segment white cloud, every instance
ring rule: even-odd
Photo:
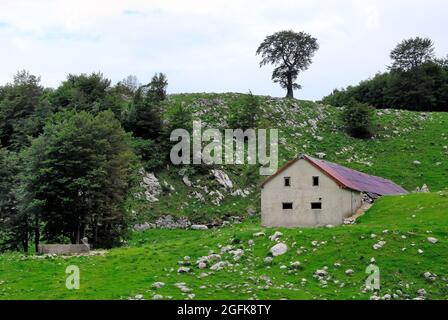
[[[433,38],[442,55],[448,51],[444,31],[447,27],[445,14],[448,4],[435,0],[428,0],[423,4],[419,1],[411,0],[406,3],[396,0],[348,0],[344,1],[250,0],[145,0],[10,0],[2,1],[0,15],[0,38],[3,58],[0,62],[0,84],[9,81],[17,69],[24,68],[41,75],[45,84],[55,86],[69,73],[102,71],[116,82],[129,74],[135,74],[143,81],[147,81],[155,71],[168,72],[171,92],[200,91],[246,91],[250,89],[259,94],[284,95],[283,90],[270,81],[270,67],[259,69],[255,50],[266,35],[282,29],[303,30],[318,38],[321,47],[311,68],[303,74],[300,81],[304,88],[298,95],[304,98],[318,99],[336,87],[354,84],[380,70],[384,70],[390,49],[399,41],[420,31]]]

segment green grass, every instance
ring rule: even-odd
[[[110,250],[105,256],[37,259],[16,253],[0,255],[0,299],[124,299],[141,293],[148,300],[156,293],[172,299],[185,299],[186,295],[173,285],[184,281],[195,295],[195,299],[282,299],[368,299],[371,294],[361,292],[366,276],[365,269],[373,256],[376,260],[381,272],[381,295],[402,290],[401,299],[416,297],[416,291],[421,288],[427,290],[429,299],[448,299],[448,269],[445,258],[448,247],[448,193],[435,193],[381,198],[355,225],[332,228],[304,229],[262,229],[257,218],[224,228],[204,231],[180,230],[149,230],[142,233],[135,233],[127,247]],[[229,254],[223,254],[223,259],[235,265],[220,271],[200,270],[194,266],[190,274],[177,274],[178,261],[188,254],[193,261],[212,250],[219,253],[219,245],[227,245],[233,242],[235,248],[245,249],[243,259],[233,263]],[[285,233],[280,239],[290,247],[285,255],[274,258],[273,264],[268,268],[263,261],[273,243],[267,237],[277,230]],[[81,271],[81,289],[69,291],[65,287],[65,267],[73,264],[79,266]],[[312,273],[326,266],[332,278],[324,289]],[[299,260],[303,266],[302,270],[290,271],[279,267]],[[438,275],[436,282],[429,282],[422,276],[427,270]],[[381,239],[387,242],[381,250],[375,250],[371,247]],[[166,286],[157,290],[150,288],[155,281],[165,282]],[[253,232],[266,231],[266,237],[252,238]],[[272,286],[266,288],[262,275],[271,278]],[[428,235],[439,239],[437,245],[427,242]],[[346,269],[352,269],[356,272],[350,277],[344,274]],[[318,247],[311,246],[312,241],[325,242]],[[203,271],[211,273],[206,278],[198,278]],[[250,247],[247,241],[254,238],[255,245]],[[336,262],[343,264],[340,268],[333,267]],[[301,254],[296,253],[300,246],[304,248]],[[302,277],[307,279],[306,285],[301,284]],[[418,254],[417,249],[424,250],[423,254]]]
[[[395,110],[377,111],[377,133],[373,139],[361,140],[351,138],[341,128],[340,109],[311,102],[260,97],[262,110],[257,122],[259,128],[279,129],[280,146],[279,155],[280,166],[301,152],[313,155],[317,152],[327,153],[326,159],[368,173],[391,179],[411,191],[426,183],[434,193],[382,198],[355,225],[332,228],[304,229],[262,229],[257,218],[224,228],[205,231],[179,230],[151,230],[141,233],[134,233],[127,246],[111,250],[104,256],[41,259],[16,253],[0,254],[0,299],[124,299],[140,294],[150,300],[156,292],[168,299],[184,299],[188,296],[173,285],[184,281],[195,295],[195,299],[368,299],[372,293],[362,293],[366,276],[365,271],[371,258],[375,258],[381,272],[381,295],[395,293],[398,289],[403,293],[400,298],[415,298],[417,289],[424,288],[432,299],[448,299],[446,256],[448,248],[448,196],[437,192],[448,188],[448,113],[432,113],[424,117],[421,113]],[[166,180],[176,191],[165,190],[156,203],[148,203],[143,200],[128,201],[127,205],[138,222],[151,221],[162,215],[186,216],[193,222],[219,220],[231,215],[244,216],[248,207],[259,208],[260,196],[258,185],[264,178],[259,176],[257,166],[242,165],[238,166],[217,166],[228,174],[237,189],[250,188],[251,194],[245,198],[231,195],[223,190],[210,175],[208,168],[187,167],[194,188],[187,188],[182,181],[181,168],[172,166],[156,174],[161,182]],[[165,105],[167,113],[177,104],[183,103],[196,119],[200,119],[210,127],[226,129],[230,106],[241,105],[243,94],[183,94],[170,96]],[[219,252],[219,245],[227,245],[236,239],[241,243],[234,246],[245,249],[244,257],[233,266],[199,279],[202,271],[194,267],[191,274],[177,274],[178,262],[188,255],[193,261],[211,251]],[[278,230],[284,233],[282,239],[291,249],[283,256],[275,258],[272,266],[266,266],[263,262],[273,244],[267,237],[254,239],[256,244],[251,248],[247,243],[254,232],[265,231],[268,236]],[[81,271],[81,289],[72,291],[65,289],[66,267],[73,264],[79,266]],[[312,275],[315,271],[326,266],[332,278],[325,289]],[[213,198],[201,191],[205,187],[223,192],[225,197],[218,206],[212,203]],[[294,261],[301,261],[303,269],[294,271],[279,268]],[[438,275],[436,282],[428,282],[422,275],[426,270]],[[166,282],[165,287],[156,291],[150,287],[156,281]],[[371,247],[381,239],[387,242],[383,248],[376,251]],[[206,198],[203,202],[192,196],[194,191],[202,192]],[[426,240],[429,235],[440,239],[434,246]],[[316,248],[311,245],[312,240],[327,243]],[[344,275],[347,268],[356,271],[352,277]],[[272,284],[268,289],[263,276],[271,278]],[[334,268],[335,262],[342,263],[342,268]],[[223,254],[223,259],[230,261],[231,257]],[[301,284],[301,278],[307,279],[306,285]],[[413,164],[417,159],[421,165]]]

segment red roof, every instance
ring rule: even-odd
[[[391,181],[383,178],[366,174],[340,165],[326,161],[313,158],[306,155],[301,155],[288,163],[274,174],[263,182],[262,187],[273,178],[297,161],[301,159],[307,160],[311,164],[320,170],[335,181],[339,185],[344,188],[347,188],[352,190],[380,195],[385,195],[404,194],[408,193],[405,189]]]

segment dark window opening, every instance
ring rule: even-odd
[[[313,177],[313,186],[319,186],[319,178],[320,177],[317,176]]]
[[[286,187],[290,187],[291,185],[291,178],[289,177],[285,177],[284,180],[284,186]]]
[[[283,210],[292,210],[293,208],[293,203],[283,203],[282,206]]]
[[[322,209],[322,203],[320,202],[315,202],[311,203],[311,209],[315,210],[319,210]]]

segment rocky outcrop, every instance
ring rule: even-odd
[[[151,173],[143,172],[143,176],[141,186],[143,187],[145,196],[147,201],[151,202],[155,202],[159,201],[158,197],[162,192],[162,188],[158,180],[153,173]]]
[[[183,176],[182,181],[183,179],[184,184],[189,187],[193,186],[192,185],[192,182],[190,181],[188,176]]]
[[[216,169],[211,170],[211,171],[218,183],[222,186],[227,189],[232,189],[233,187],[233,183],[230,179],[229,177],[224,171]]]

